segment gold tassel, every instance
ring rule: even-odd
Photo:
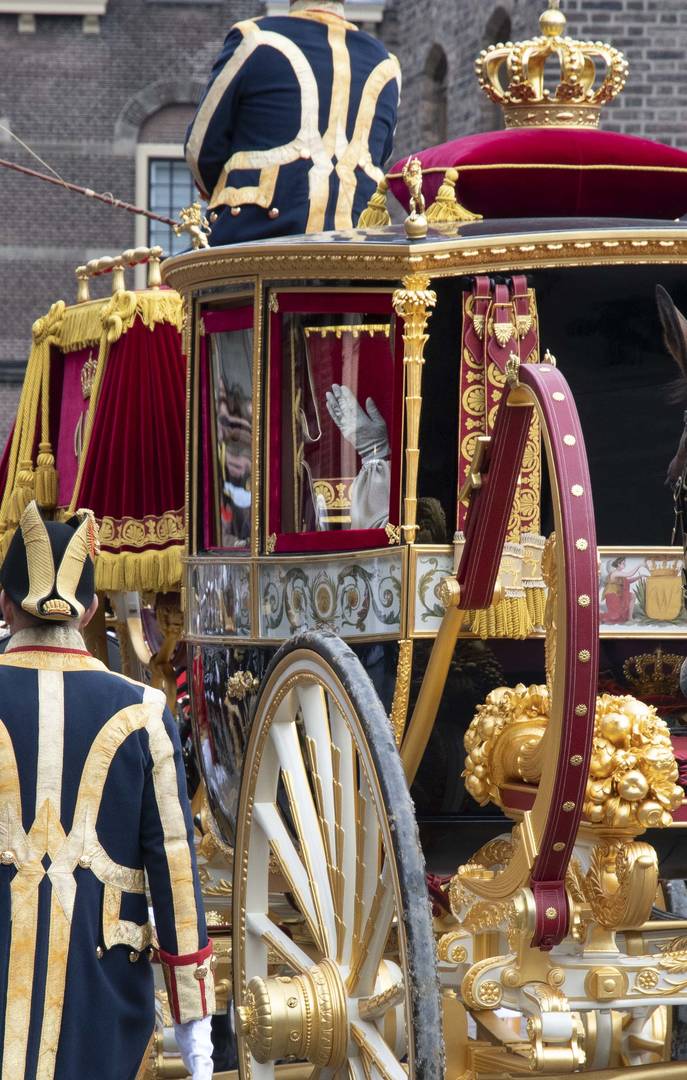
[[[9,524],[16,527],[19,523],[23,512],[34,497],[35,480],[34,476],[33,465],[30,459],[20,460],[16,484],[10,500],[9,513]]]
[[[532,631],[533,627],[529,614],[526,600],[523,596],[514,598],[506,598],[490,608],[473,611],[469,612],[470,628],[472,634],[484,640],[495,638],[522,639],[527,638]]]
[[[544,619],[546,602],[546,590],[543,588],[528,588],[526,591],[526,598],[528,610],[531,622],[536,629],[542,627],[546,624]]]
[[[51,510],[56,507],[58,494],[58,477],[52,447],[49,442],[40,442],[35,475],[35,484],[36,500],[41,508]]]
[[[470,222],[482,219],[482,215],[470,212],[459,203],[456,194],[456,185],[459,174],[455,168],[448,168],[445,173],[443,182],[440,187],[435,200],[426,212],[427,221],[431,224],[446,224],[458,222]]]
[[[362,229],[386,226],[391,224],[391,220],[387,206],[388,181],[384,178],[379,183],[375,192],[371,197],[365,210],[361,213],[357,227]]]

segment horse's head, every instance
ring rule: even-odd
[[[679,368],[680,375],[674,386],[674,399],[684,401],[687,397],[687,320],[678,309],[667,291],[660,285],[656,285],[656,297],[659,315],[663,331],[663,338],[667,349]],[[687,463],[687,413],[685,413],[686,420],[677,451],[668,468],[667,482],[674,485],[679,481],[685,470]]]

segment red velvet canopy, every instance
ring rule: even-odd
[[[425,174],[423,189],[428,206],[434,201],[446,168],[458,168],[457,198],[464,207],[487,218],[596,217],[674,219],[687,213],[687,152],[641,138],[598,130],[541,128],[499,131],[467,136],[417,153]],[[389,187],[401,204],[408,208],[408,193],[400,174],[406,159],[397,163],[388,175]]]
[[[33,497],[49,516],[69,514],[78,508],[91,508],[100,524],[101,553],[96,563],[96,587],[105,591],[176,591],[180,587],[182,554],[185,537],[184,504],[185,361],[181,348],[182,302],[173,290],[153,289],[140,292],[119,291],[110,298],[68,306],[59,301],[33,327],[33,341],[13,433],[0,463],[0,550],[4,551],[28,501]]]
[[[153,333],[138,317],[130,328],[111,348],[105,368],[78,489],[74,492],[73,503],[91,508],[100,522],[101,552],[116,556],[147,553],[156,561],[172,548],[178,553],[184,538],[183,506],[184,502],[185,366],[178,329],[168,323],[156,323]],[[141,574],[141,587],[145,587],[146,574]]]

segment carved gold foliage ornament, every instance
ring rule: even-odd
[[[467,960],[468,954],[465,944],[468,939],[465,931],[451,931],[442,935],[437,944],[437,957],[440,962],[451,964],[459,964],[463,963]]]
[[[227,681],[227,691],[226,695],[227,699],[242,701],[248,694],[256,692],[260,684],[260,680],[251,673],[247,671],[239,670],[229,677]]]
[[[687,972],[687,937],[677,937],[660,946],[661,957],[658,962],[660,967],[665,970],[672,973],[683,973]]]
[[[667,725],[657,714],[655,709],[629,696],[620,697],[604,694],[597,699],[593,748],[584,814],[591,821],[617,827],[631,827],[640,830],[651,827],[668,827],[672,821],[672,812],[681,805],[684,790],[677,784],[678,770]]]
[[[602,841],[592,849],[589,869],[582,883],[583,891],[593,918],[600,925],[614,930],[642,925],[649,916],[655,898],[658,881],[658,867],[656,851],[650,845],[640,842]]]
[[[499,803],[499,788],[502,783],[514,780],[533,782],[539,779],[536,769],[534,773],[527,766],[533,752],[540,743],[548,722],[548,692],[544,685],[525,686],[519,683],[515,688],[501,687],[494,690],[487,697],[484,704],[479,706],[464,738],[467,755],[463,774],[468,791],[481,806],[491,801]]]
[[[390,718],[396,744],[400,746],[402,740],[406,722],[412,669],[413,643],[410,639],[400,640],[395,685]]]
[[[640,832],[649,827],[667,827],[672,821],[672,812],[682,804],[683,790],[677,783],[678,771],[667,726],[654,709],[630,696],[605,695],[597,698],[592,756],[584,806],[584,816],[593,823]],[[501,687],[491,692],[483,705],[479,706],[465,736],[466,757],[464,775],[468,791],[482,805],[489,801],[499,803],[499,787],[510,782],[537,783],[541,774],[540,746],[549,718],[549,692],[545,686],[519,686],[513,688]]]

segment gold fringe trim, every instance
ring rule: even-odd
[[[473,635],[484,640],[493,638],[523,639],[528,637],[534,629],[529,613],[526,597],[520,598],[507,598],[487,609],[471,611],[468,614],[470,629]]]
[[[60,337],[60,347],[65,352],[74,352],[86,347],[95,345],[99,342],[103,329],[101,317],[101,312],[106,301],[102,299],[96,299],[67,308]]]
[[[391,224],[391,218],[388,211],[387,202],[388,183],[386,179],[381,179],[375,192],[371,197],[365,210],[363,210],[358,221],[357,227],[362,229],[386,226]]]
[[[181,586],[183,545],[175,545],[161,551],[126,552],[119,554],[102,551],[96,558],[95,566],[96,590],[106,592],[134,591],[139,592],[178,592]]]
[[[426,212],[427,221],[431,224],[445,224],[459,222],[470,222],[481,220],[483,215],[471,212],[460,204],[457,198],[456,187],[459,175],[458,170],[454,168],[448,168],[445,173],[443,182],[439,189],[435,200]]]
[[[121,306],[113,305],[114,298],[93,300],[66,308],[58,343],[63,352],[72,352],[99,343],[103,332],[104,319],[115,309],[122,315]],[[157,323],[164,322],[172,324],[181,332],[184,306],[181,297],[172,290],[150,290],[143,292],[125,292],[127,319],[122,321],[122,332],[129,329],[136,315],[140,315],[143,324],[152,329]]]

